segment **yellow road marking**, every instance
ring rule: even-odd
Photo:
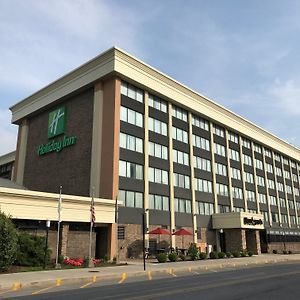
[[[126,279],[126,273],[122,273],[122,277],[120,281],[118,282],[119,284],[123,283]]]
[[[177,275],[175,274],[173,269],[171,267],[168,272],[169,274],[175,277],[177,277]]]
[[[151,271],[148,271],[147,275],[148,273],[148,279],[151,280],[152,280],[152,275]]]
[[[96,276],[92,276],[92,281],[85,284],[81,286],[80,287],[80,288],[84,288],[96,282]]]
[[[21,284],[18,282],[14,282],[12,288],[13,291],[15,291],[21,288]]]
[[[61,286],[62,282],[62,280],[60,279],[56,279],[55,285],[50,286],[34,292],[33,291],[32,295],[38,294],[51,289],[56,287]]]

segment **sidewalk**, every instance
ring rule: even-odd
[[[95,276],[99,279],[110,279],[117,278],[121,279],[125,272],[127,277],[140,276],[146,274],[143,270],[143,260],[130,260],[129,258],[126,265],[92,268],[43,271],[4,274],[0,275],[0,289],[14,288],[30,286],[40,286],[54,284],[58,281],[60,281],[64,283],[88,280]],[[206,270],[220,268],[224,269],[241,266],[245,266],[271,264],[282,262],[291,262],[300,263],[300,254],[285,255],[263,254],[262,255],[250,257],[225,259],[190,261],[158,264],[155,259],[146,259],[146,272],[150,271],[153,275],[157,272],[169,272],[184,271],[188,272],[192,270]]]

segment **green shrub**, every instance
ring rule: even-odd
[[[16,257],[17,251],[18,232],[17,231],[15,227],[10,218],[5,215],[5,214],[0,212],[0,272],[7,271],[7,270],[14,262]]]
[[[174,252],[173,252],[168,255],[168,259],[172,262],[176,262],[178,259],[178,255]]]
[[[216,251],[212,251],[209,255],[211,259],[217,259],[218,257],[218,252]]]
[[[277,254],[279,252],[275,249],[271,252],[273,252],[273,254]]]
[[[185,261],[186,260],[186,256],[185,255],[181,253],[179,256],[182,261]]]
[[[206,259],[207,258],[207,254],[204,252],[200,252],[199,254],[199,258],[202,260]]]
[[[223,252],[218,252],[218,258],[222,259],[225,258],[226,254]]]
[[[167,260],[167,255],[164,253],[160,253],[157,255],[157,259],[159,263],[165,263]]]
[[[240,257],[240,252],[236,251],[235,251],[232,253],[234,258],[236,258]]]
[[[247,255],[247,251],[248,250],[244,249],[242,251],[241,249],[240,255],[241,253],[241,257],[246,257]]]
[[[63,264],[64,260],[64,256],[60,254],[58,257],[58,264]]]
[[[283,250],[283,254],[287,254],[287,251],[285,250]]]
[[[292,254],[292,251],[290,250],[289,249],[288,254]]]
[[[254,253],[253,252],[249,250],[247,254],[248,254],[249,257],[252,257]]]
[[[15,264],[23,266],[42,266],[44,262],[45,246],[45,237],[35,236],[25,232],[20,232],[18,242],[19,247],[18,249],[17,258]],[[50,260],[50,251],[51,250],[47,249],[46,264],[48,264]]]
[[[227,258],[231,258],[232,256],[231,252],[226,252],[226,256]]]
[[[198,249],[195,245],[191,245],[188,250],[188,254],[191,258],[193,261],[198,259],[199,253]]]

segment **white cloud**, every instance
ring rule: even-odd
[[[16,149],[17,131],[17,126],[16,126],[10,124],[11,114],[9,110],[8,109],[6,110],[0,109],[0,155],[2,155],[12,151]]]

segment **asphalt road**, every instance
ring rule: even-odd
[[[179,299],[202,299],[206,300],[215,299],[229,300],[244,299],[270,299],[274,300],[279,299],[300,299],[300,263],[290,263],[285,264],[270,265],[258,267],[246,267],[242,269],[218,270],[207,271],[202,273],[196,272],[192,272],[161,274],[154,278],[148,276],[142,277],[124,278],[117,282],[106,281],[82,285],[79,290],[77,285],[62,286],[49,290],[39,291],[27,290],[27,296],[18,297],[13,299],[84,299],[88,300],[99,299],[116,299],[121,300],[163,299],[165,300],[170,299],[174,300]],[[6,297],[13,297],[17,295],[6,295]]]

